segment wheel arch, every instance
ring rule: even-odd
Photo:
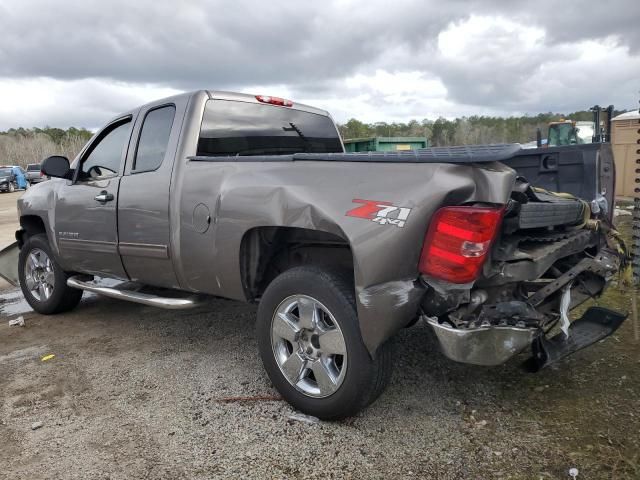
[[[258,299],[272,280],[279,274],[295,266],[311,264],[339,271],[348,276],[352,284],[354,277],[354,261],[351,246],[347,240],[333,233],[317,230],[298,227],[272,226],[263,226],[250,229],[243,235],[241,242],[239,263],[242,283],[248,301],[254,301]]]
[[[39,234],[45,234],[49,240],[45,224],[41,217],[34,215],[24,215],[19,218],[21,228],[15,234],[19,246],[21,249],[25,242],[27,237]]]

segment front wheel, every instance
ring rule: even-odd
[[[13,182],[9,182],[8,187],[8,191],[9,193],[13,193],[15,190],[15,184],[14,186]]]
[[[356,311],[352,285],[341,277],[316,267],[296,267],[281,274],[267,288],[259,305],[257,330],[260,352],[266,371],[274,385],[287,401],[299,410],[323,419],[333,420],[351,416],[371,403],[380,395],[388,383],[391,375],[391,352],[389,343],[384,345],[378,350],[375,359],[370,356],[362,340]]]
[[[73,309],[80,301],[83,291],[68,287],[67,283],[68,276],[56,262],[45,234],[38,234],[28,237],[20,251],[18,269],[20,285],[26,300],[35,311],[42,314],[52,314],[64,312]]]

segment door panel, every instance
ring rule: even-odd
[[[126,153],[131,134],[132,117],[128,116],[118,120],[105,128],[88,147],[82,155],[77,164],[74,182],[61,187],[55,209],[55,221],[61,264],[66,270],[124,278],[128,278],[118,254],[117,207],[118,191]]]
[[[94,274],[102,273],[126,279],[126,275],[118,254],[117,245],[116,201],[104,202],[95,201],[95,197],[106,191],[117,197],[119,177],[115,178],[70,185],[64,187],[64,193],[56,204],[56,230],[62,263],[65,269]]]
[[[153,105],[140,112],[134,131],[132,146],[128,154],[125,174],[121,181],[118,208],[119,250],[125,269],[132,280],[150,285],[175,288],[179,286],[175,275],[171,256],[170,242],[169,203],[171,179],[176,149],[179,138],[181,125],[179,121],[182,117],[186,108],[186,101],[178,101],[174,104]]]

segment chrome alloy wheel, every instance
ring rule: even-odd
[[[305,395],[318,398],[326,397],[336,392],[343,382],[347,367],[347,358],[346,345],[341,329],[333,316],[325,306],[314,298],[304,295],[293,295],[283,300],[277,308],[271,322],[271,342],[276,361],[281,371],[290,384]]]
[[[36,248],[31,251],[27,257],[25,264],[25,278],[27,288],[36,299],[40,301],[47,301],[51,296],[55,286],[55,277],[52,263],[48,255],[42,250]]]

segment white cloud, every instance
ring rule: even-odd
[[[51,125],[64,128],[72,126],[94,129],[99,127],[113,116],[155,99],[179,93],[179,90],[151,85],[124,83],[101,79],[89,79],[65,81],[48,78],[5,79],[0,78],[0,130],[21,126],[26,127]]]
[[[582,99],[584,110],[596,103],[603,105],[613,104],[619,108],[634,108],[640,95],[640,57],[630,55],[628,47],[619,45],[614,37],[597,41],[584,41],[562,45],[551,50],[545,62],[522,83],[522,90],[529,93],[521,105],[531,111],[535,109],[543,108],[567,111],[572,109],[576,99]]]
[[[179,4],[141,0],[132,3],[125,0],[68,0],[54,3],[44,0],[0,1],[0,129],[21,126],[100,126],[110,117],[142,103],[187,89],[216,88],[281,96],[329,110],[339,122],[354,117],[369,122],[475,115],[502,115],[585,109],[596,102],[630,108],[637,105],[640,73],[640,46],[637,24],[639,0],[618,0],[615,9],[602,2],[592,7],[593,15],[552,15],[558,5],[552,0],[540,0],[536,3],[483,0],[441,2],[434,0],[398,0],[392,5],[385,0],[330,0],[322,3],[273,0],[267,7],[255,0],[193,0]]]
[[[494,61],[499,58],[517,59],[541,48],[545,38],[545,31],[539,27],[526,25],[503,17],[496,17],[471,15],[468,19],[452,23],[438,35],[438,48],[441,56],[453,61],[462,62]]]
[[[522,19],[511,19],[500,16],[482,16],[472,15],[467,19],[451,23],[438,36],[438,50],[434,65],[449,93],[447,98],[453,102],[475,105],[479,108],[491,107],[516,114],[552,111],[563,112],[586,109],[595,103],[614,104],[620,108],[632,106],[638,93],[640,70],[640,57],[632,54],[627,46],[620,44],[618,36],[558,43],[551,43],[545,30],[538,26],[524,23]]]

